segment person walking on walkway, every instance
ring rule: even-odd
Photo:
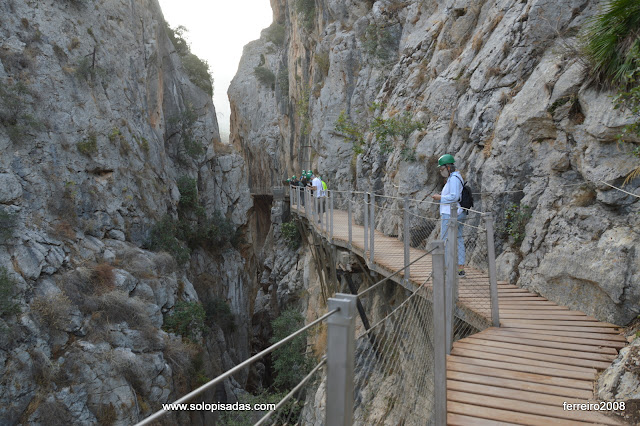
[[[467,216],[466,211],[461,208],[459,204],[462,195],[463,181],[461,174],[455,168],[455,160],[453,156],[449,154],[444,154],[438,160],[438,166],[440,174],[446,181],[441,193],[430,196],[435,200],[440,201],[441,231],[441,239],[447,242],[447,234],[451,211],[451,203],[456,202],[457,206],[457,216],[458,224],[457,231],[458,263],[458,274],[461,278],[465,276],[464,266],[465,260],[465,250],[463,236],[463,223]]]
[[[310,171],[312,180],[311,183],[313,192],[315,197],[318,198],[318,210],[317,212],[318,216],[323,215],[325,210],[324,205],[325,196],[324,198],[324,191],[321,179],[317,176],[313,175]],[[320,223],[320,220],[317,221]]]

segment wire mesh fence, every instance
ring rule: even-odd
[[[461,221],[462,238],[464,243],[462,256],[458,256],[463,260],[465,274],[458,279],[458,304],[482,318],[491,318],[491,304],[490,285],[487,273],[489,263],[487,234],[481,215],[471,215]]]
[[[434,401],[433,318],[432,304],[427,298],[426,283],[401,303],[389,314],[356,339],[355,381],[354,392],[354,424],[433,424]]]
[[[293,425],[324,424],[325,413],[324,410],[323,397],[326,392],[326,358],[323,358],[298,384],[281,398],[273,409],[262,416],[255,424],[255,426],[270,425]]]

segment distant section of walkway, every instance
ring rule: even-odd
[[[515,424],[538,425],[619,424],[618,419],[596,411],[564,410],[564,403],[576,403],[595,402],[593,391],[597,371],[607,368],[626,342],[615,325],[601,322],[581,312],[571,310],[521,288],[503,282],[499,283],[500,328],[482,326],[478,323],[490,324],[490,313],[484,301],[478,301],[477,295],[488,294],[489,278],[485,272],[467,268],[467,278],[460,279],[458,307],[466,307],[465,320],[482,331],[456,341],[447,360],[447,393],[448,425],[502,425]],[[404,243],[375,230],[374,262],[368,267],[383,275],[388,276],[404,267]],[[431,257],[427,256],[411,266],[408,284],[401,273],[393,280],[405,286],[417,288],[431,275]],[[349,249],[348,213],[344,211],[333,210],[333,244]],[[364,227],[352,223],[351,250],[367,260],[370,254],[364,250]],[[410,248],[411,262],[426,253],[419,249]],[[327,237],[330,231],[318,229],[317,222],[313,228]]]

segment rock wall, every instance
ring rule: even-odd
[[[238,72],[228,92],[234,113],[230,139],[241,148],[249,166],[263,176],[287,177],[309,167],[319,172],[333,190],[375,189],[384,193],[424,200],[442,186],[435,167],[438,156],[451,152],[479,199],[478,210],[493,212],[503,231],[498,233],[497,250],[500,277],[528,288],[557,302],[617,324],[626,324],[639,313],[639,277],[638,198],[610,188],[605,182],[619,187],[634,165],[632,157],[617,145],[615,136],[631,119],[612,107],[611,93],[587,86],[584,75],[585,65],[577,52],[579,31],[598,9],[599,1],[569,0],[558,3],[539,0],[500,0],[495,2],[458,0],[436,1],[304,1],[272,0],[275,22],[286,30],[281,44],[269,29],[246,47]],[[370,126],[374,119],[401,118],[405,113],[424,127],[403,138],[394,138],[389,153],[383,153]],[[522,240],[517,242],[505,230],[504,212],[514,203],[531,212]],[[343,112],[363,134],[363,152],[357,154],[343,133],[336,131],[336,122]],[[276,76],[273,84],[260,84],[255,73],[258,66],[267,68]],[[624,188],[636,193],[640,183],[637,178]],[[392,231],[388,223],[377,224],[382,231]]]
[[[255,263],[251,247],[253,236],[249,227],[252,205],[242,157],[219,143],[218,125],[211,97],[190,81],[166,33],[163,15],[156,0],[55,0],[35,1],[1,0],[0,5],[0,219],[0,268],[2,284],[13,280],[16,288],[0,292],[0,424],[51,424],[53,420],[66,424],[133,424],[189,390],[199,380],[211,378],[249,356],[251,352],[251,317],[255,293]],[[203,248],[195,249],[185,267],[178,267],[170,255],[147,251],[150,228],[166,215],[177,217],[180,194],[176,181],[184,175],[197,180],[198,197],[208,215],[217,210],[243,233],[244,243],[221,252]],[[201,349],[160,328],[179,301],[206,301],[214,298],[226,301],[235,317],[235,332],[213,322],[202,336],[197,336]],[[214,393],[217,400],[234,400],[234,390],[245,385],[232,379]],[[188,414],[181,414],[180,423],[189,423]]]

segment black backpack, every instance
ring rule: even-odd
[[[474,205],[473,195],[470,188],[467,183],[463,181],[457,175],[455,176],[459,179],[463,186],[461,194],[460,202],[460,206],[467,209],[472,208]]]

